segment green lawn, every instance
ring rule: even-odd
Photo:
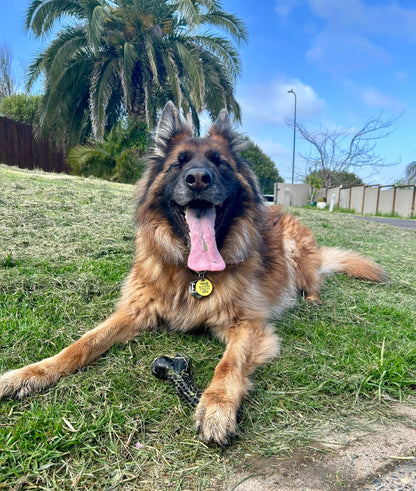
[[[338,275],[327,278],[322,293],[323,307],[312,307],[303,302],[275,324],[283,342],[282,358],[259,369],[254,376],[256,389],[245,403],[240,438],[226,449],[201,444],[193,430],[191,409],[179,401],[169,385],[152,377],[150,367],[155,357],[183,352],[194,360],[194,380],[205,388],[223,351],[223,345],[206,335],[146,334],[125,345],[117,345],[87,369],[60,381],[55,388],[21,401],[0,401],[0,489],[81,489],[221,489],[235,467],[242,468],[252,457],[287,455],[292,449],[309,443],[329,428],[345,431],[364,418],[390,421],[389,401],[409,398],[416,387],[416,232],[360,220],[348,215],[310,210],[292,210],[316,235],[320,244],[341,246],[363,252],[382,264],[392,277],[389,284],[362,282]],[[0,166],[0,372],[55,354],[110,314],[133,257],[134,219],[134,187],[97,180],[30,172]]]

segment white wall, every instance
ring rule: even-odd
[[[405,187],[385,186],[366,186],[362,185],[343,188],[338,186],[330,188],[324,188],[318,191],[316,198],[326,197],[327,203],[331,203],[332,195],[335,194],[335,204],[347,209],[353,209],[358,214],[375,214],[378,212],[384,214],[389,214],[394,212],[403,217],[407,217],[416,216],[416,186]],[[305,206],[310,199],[310,186],[306,184],[275,183],[274,202],[282,206]]]
[[[275,183],[275,202],[282,206],[304,206],[309,201],[310,195],[310,186],[305,184],[297,184],[279,183]]]

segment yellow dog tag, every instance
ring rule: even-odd
[[[210,295],[213,289],[213,285],[212,284],[209,280],[205,278],[206,279],[201,279],[196,282],[195,289],[198,294],[203,297]]]
[[[194,281],[190,282],[189,287],[189,294],[197,298],[200,298],[208,296],[212,293],[213,289],[213,285],[209,280],[205,278],[205,272],[201,272],[199,275],[199,279]]]

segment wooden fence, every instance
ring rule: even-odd
[[[69,167],[62,151],[52,149],[47,141],[34,139],[32,126],[6,118],[0,116],[0,162],[9,165],[27,169],[40,169],[51,172],[69,172]]]

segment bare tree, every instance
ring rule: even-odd
[[[331,129],[321,127],[317,130],[311,131],[300,123],[296,123],[296,129],[305,140],[311,144],[311,149],[309,155],[300,155],[305,159],[309,172],[318,172],[322,177],[324,186],[329,187],[332,173],[353,172],[365,168],[375,171],[381,167],[397,165],[400,159],[392,163],[386,163],[380,154],[376,152],[377,143],[391,134],[396,128],[400,115],[382,119],[382,114],[375,118],[368,119],[360,129],[338,127]],[[288,123],[293,126],[293,122]]]
[[[0,45],[0,100],[5,97],[9,97],[17,91],[17,85],[15,79],[13,75],[12,64],[12,57],[11,52],[7,44],[5,43]]]
[[[403,180],[403,184],[416,184],[416,161],[410,162],[412,163],[407,164],[405,171],[405,177]]]

